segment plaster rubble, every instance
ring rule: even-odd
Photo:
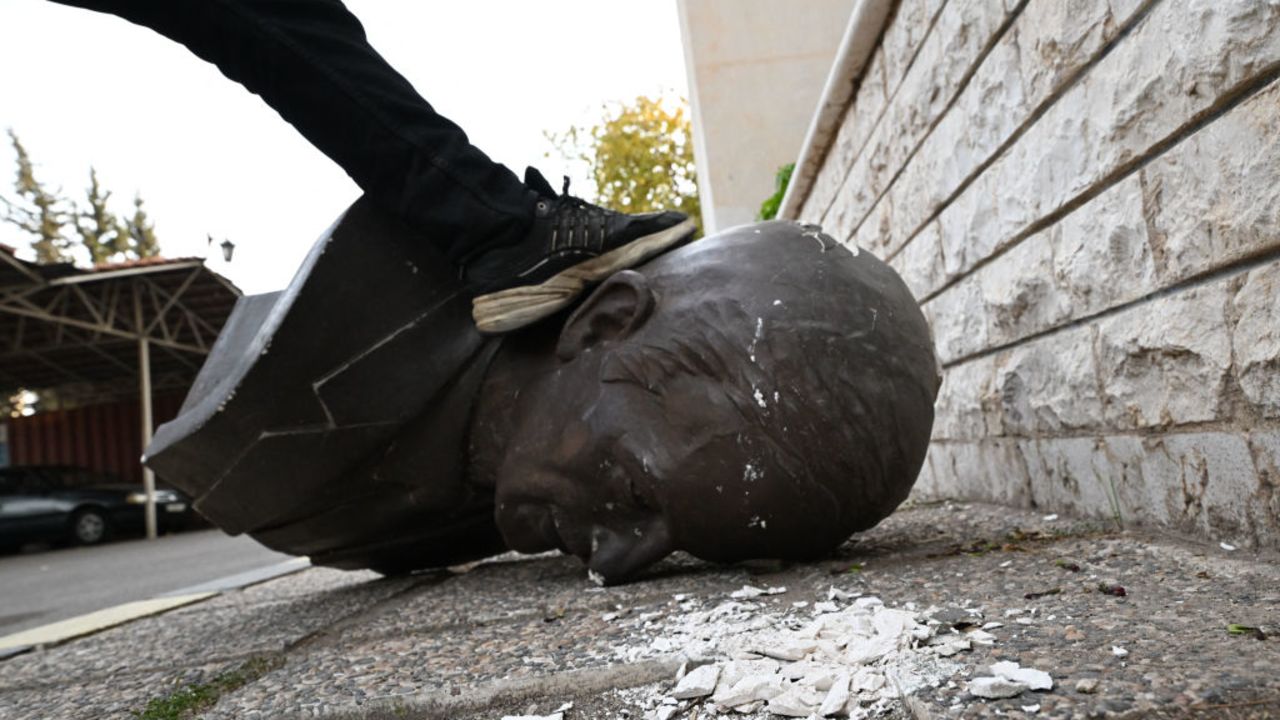
[[[723,711],[754,712],[760,709],[777,716],[806,717],[814,714],[861,717],[869,710],[883,707],[926,686],[937,686],[962,667],[935,652],[935,635],[943,625],[914,609],[886,607],[877,597],[851,597],[844,609],[810,614],[807,622],[797,623],[798,608],[726,602],[705,610],[694,610],[660,620],[652,629],[661,636],[663,650],[682,647],[711,661],[680,677],[666,699],[668,703],[711,695],[708,701]],[[766,656],[782,646],[798,651],[784,655],[795,660],[783,663]],[[743,620],[759,613],[763,622],[747,624]]]

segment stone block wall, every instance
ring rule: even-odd
[[[1280,547],[1280,15],[1278,0],[900,0],[797,217],[888,261],[905,277],[930,320],[945,375],[930,454],[917,486],[917,496],[985,499],[1171,528],[1241,545]]]

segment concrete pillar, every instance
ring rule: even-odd
[[[139,339],[140,397],[142,446],[139,456],[141,456],[150,442],[153,430],[152,400],[149,343],[145,337]],[[155,495],[155,480],[153,471],[144,466],[143,471],[143,480],[146,497],[145,512],[146,538],[151,539],[157,538],[157,525]]]

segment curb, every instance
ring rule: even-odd
[[[241,589],[302,570],[310,566],[309,558],[296,558],[261,568],[228,576],[155,596],[151,598],[125,603],[0,637],[0,661],[25,653],[37,647],[55,645],[212,598],[224,592]]]
[[[166,598],[201,593],[217,594],[223,592],[241,589],[299,571],[311,566],[307,557],[298,557],[271,565],[231,575],[161,594],[156,598]]]

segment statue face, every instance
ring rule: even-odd
[[[756,557],[805,558],[827,552],[854,531],[875,523],[906,497],[927,445],[938,376],[926,325],[901,280],[874,257],[856,257],[811,227],[779,222],[745,227],[700,241],[605,281],[574,313],[555,337],[513,338],[485,385],[473,450],[477,470],[496,487],[497,523],[510,547],[528,553],[558,548],[579,556],[606,581],[621,580],[678,548],[721,562]]]

